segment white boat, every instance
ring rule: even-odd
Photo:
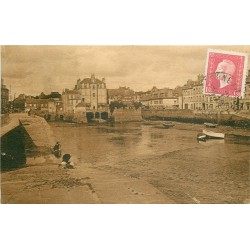
[[[206,135],[198,135],[197,138],[198,141],[206,141],[207,137]]]
[[[203,132],[202,130],[203,134],[207,136],[207,138],[220,139],[224,139],[225,135],[224,133],[220,133],[214,132],[213,131],[203,130]]]
[[[205,126],[210,128],[214,128],[218,126],[218,124],[208,123],[204,123]]]

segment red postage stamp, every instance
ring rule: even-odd
[[[236,97],[244,97],[246,76],[247,72],[248,53],[242,53],[225,51],[209,49],[207,53],[207,57],[205,73],[204,88],[204,94],[212,95]]]

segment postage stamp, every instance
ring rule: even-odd
[[[248,54],[244,53],[224,51],[220,50],[208,49],[207,56],[205,72],[205,78],[203,87],[203,94],[222,96],[237,97],[244,97],[246,76],[247,76],[247,68]]]

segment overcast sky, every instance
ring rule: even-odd
[[[197,74],[204,73],[207,49],[210,48],[250,53],[250,46],[4,46],[2,49],[2,77],[7,87],[11,86],[13,96],[22,93],[34,95],[39,95],[42,91],[48,94],[52,91],[57,91],[61,92],[65,88],[73,89],[78,78],[90,77],[91,72],[99,79],[106,77],[107,88],[117,88],[120,86],[127,86],[137,91],[141,90],[145,91],[155,86],[159,88],[169,87],[174,88],[175,86],[185,84],[188,79],[196,79]],[[248,70],[250,67],[250,59],[248,65]]]

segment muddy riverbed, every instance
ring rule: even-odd
[[[204,125],[199,125],[178,123],[172,128],[168,129],[164,129],[159,126],[158,121],[151,125],[140,123],[115,124],[115,126],[73,126],[62,123],[49,123],[62,146],[62,153],[71,153],[72,159],[80,168],[85,166],[121,174],[134,178],[139,178],[145,180],[153,185],[177,203],[181,204],[186,203],[249,203],[250,191],[249,185],[250,177],[249,173],[250,145],[244,142],[229,140],[210,140],[206,142],[197,142],[197,133],[204,129]],[[225,131],[232,134],[238,133],[243,134],[249,134],[249,130],[239,130],[228,127],[219,127],[220,131]]]

